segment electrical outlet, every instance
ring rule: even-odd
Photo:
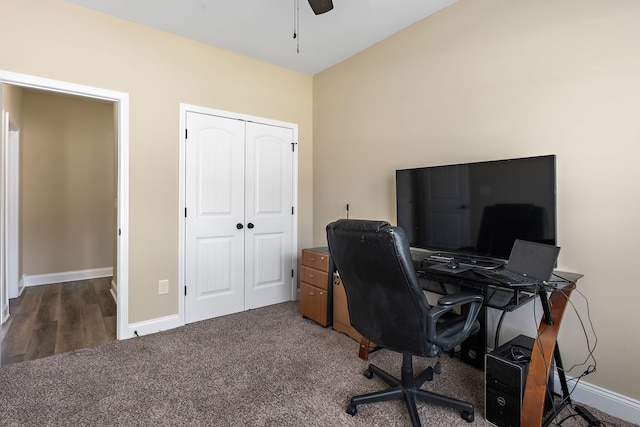
[[[169,281],[167,280],[159,280],[158,284],[159,288],[159,293],[160,295],[164,294],[168,294],[169,290]]]

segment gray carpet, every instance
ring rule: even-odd
[[[297,303],[285,303],[193,324],[168,331],[0,368],[0,426],[114,426],[178,426],[411,426],[402,402],[390,402],[359,406],[357,415],[353,417],[344,412],[351,396],[384,388],[382,381],[376,378],[369,380],[361,374],[368,363],[357,357],[358,344],[347,336],[304,319],[299,315]],[[476,421],[470,425],[454,410],[419,405],[421,419],[424,426],[487,426],[483,413],[483,373],[447,356],[442,358],[443,373],[423,387],[471,401],[476,405]],[[370,361],[398,376],[402,356],[382,349],[370,355]],[[595,411],[607,425],[631,426]],[[572,418],[562,425],[569,426],[588,425],[582,419]],[[427,366],[429,359],[414,359],[416,371]],[[570,414],[567,409],[558,419]]]

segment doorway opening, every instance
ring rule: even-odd
[[[116,181],[115,186],[116,201],[115,228],[115,250],[113,279],[117,287],[116,298],[117,307],[116,312],[117,317],[116,334],[118,340],[127,337],[128,325],[128,161],[129,129],[129,103],[128,94],[99,88],[4,71],[0,70],[0,100],[2,100],[2,86],[6,85],[46,92],[70,95],[89,99],[105,101],[113,103],[116,147],[115,160]],[[1,238],[0,247],[3,253],[0,259],[6,259],[4,254],[17,249],[10,246],[12,242],[8,241],[6,232],[0,234]],[[3,212],[12,210],[12,202],[3,194],[0,203]],[[6,277],[6,265],[1,265],[3,290]],[[3,131],[2,142],[2,147],[6,147],[5,135]],[[2,161],[5,165],[6,151],[2,151]],[[6,168],[2,168],[3,179],[6,172]],[[3,294],[3,301],[7,298]]]

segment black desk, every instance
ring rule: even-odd
[[[422,286],[425,291],[441,294],[446,294],[454,292],[461,288],[482,294],[485,299],[484,306],[478,317],[482,327],[478,334],[464,342],[461,349],[461,359],[483,370],[487,345],[486,311],[488,307],[501,310],[505,313],[516,309],[540,297],[543,314],[530,365],[523,403],[523,425],[547,425],[550,419],[545,419],[543,412],[546,384],[550,369],[550,365],[543,351],[548,355],[552,354],[562,390],[561,407],[571,403],[559,348],[556,340],[566,304],[575,285],[581,274],[556,271],[548,286],[541,288],[511,288],[469,270],[462,271],[430,268],[441,263],[425,258],[425,252],[412,250],[412,258]],[[501,317],[496,333],[496,347],[500,327],[503,317]],[[544,338],[540,332],[546,330]],[[557,412],[562,408],[555,407]]]
[[[485,356],[487,349],[487,341],[488,331],[486,326],[487,314],[487,308],[493,308],[507,312],[512,311],[535,299],[537,295],[534,289],[518,289],[510,288],[476,273],[472,269],[466,270],[459,269],[455,270],[442,269],[445,264],[425,258],[425,252],[412,250],[412,257],[422,288],[426,291],[441,294],[455,293],[461,288],[481,294],[484,298],[484,306],[478,317],[481,325],[480,332],[464,342],[461,348],[460,356],[462,360],[480,369],[484,369]],[[437,267],[441,269],[435,269],[431,267]]]

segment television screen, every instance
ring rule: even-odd
[[[411,246],[434,251],[502,259],[508,259],[514,240],[520,239],[556,245],[556,220],[555,155],[542,156],[396,170],[397,225],[406,230]]]

